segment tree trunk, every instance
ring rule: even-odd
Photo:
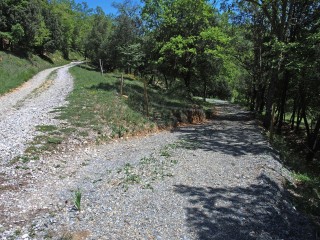
[[[124,82],[123,73],[121,74],[120,85],[120,96],[124,95],[123,94],[123,88]]]
[[[101,59],[99,59],[99,63],[100,67],[101,75],[103,75],[103,63]]]
[[[294,99],[294,103],[292,113],[290,120],[290,125],[291,123],[290,129],[293,130],[294,128],[295,119],[296,115],[297,107],[297,99]]]
[[[255,107],[255,104],[257,96],[257,91],[255,86],[253,82],[251,97],[250,107],[250,111],[254,111]]]
[[[279,133],[280,134],[282,130],[284,116],[285,114],[285,107],[287,95],[287,91],[289,83],[290,77],[289,73],[286,71],[284,75],[284,82],[282,92],[280,105],[279,112],[279,120],[277,128],[277,133]]]
[[[320,130],[320,114],[317,119],[317,121],[316,125],[314,129],[310,134],[308,138],[308,153],[306,157],[306,159],[308,162],[312,161],[317,151],[319,150],[320,144],[319,134]]]
[[[168,80],[165,74],[163,74],[165,82],[165,86],[168,91],[169,88]]]
[[[269,134],[270,140],[271,144],[273,142],[274,130],[274,121],[275,109],[276,107],[274,103],[272,106],[271,119],[269,131],[270,135]]]
[[[145,112],[147,117],[149,117],[149,102],[147,90],[147,84],[145,80],[144,82],[144,92],[145,108]]]
[[[203,100],[205,103],[207,96],[207,78],[204,78],[203,87]]]
[[[278,72],[275,68],[273,71],[272,77],[269,84],[268,94],[266,100],[266,113],[263,124],[266,129],[269,129],[272,119],[272,109],[274,97],[275,93],[276,85],[275,85],[278,79]]]
[[[190,98],[192,97],[191,90],[191,73],[189,70],[188,72],[184,78],[184,80],[187,92],[187,97]]]

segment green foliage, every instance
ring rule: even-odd
[[[11,30],[11,34],[12,38],[11,39],[14,44],[16,44],[20,42],[24,36],[25,35],[24,30],[20,24],[19,23],[14,25],[13,25]]]
[[[99,59],[105,60],[105,55],[106,57],[108,50],[101,46],[103,46],[107,44],[109,40],[109,38],[111,34],[111,19],[105,15],[101,8],[97,8],[96,13],[93,20],[92,25],[91,31],[89,33],[85,41],[85,53],[93,62],[95,64],[99,67]]]
[[[228,56],[228,52],[225,48],[230,47],[230,38],[220,25],[219,20],[219,15],[213,7],[205,0],[195,2],[190,0],[168,1],[157,1],[147,0],[141,13],[150,31],[151,41],[152,47],[147,51],[150,51],[157,69],[164,74],[167,78],[182,79],[188,92],[203,96],[204,99],[209,95],[220,95],[215,83],[220,77],[220,82],[225,81],[226,86],[229,82],[224,80],[229,77],[225,73],[224,68],[225,64],[232,61]],[[231,94],[224,94],[227,96]]]
[[[71,0],[62,1],[22,0],[15,1],[11,0],[1,1],[0,27],[1,31],[0,38],[10,42],[9,43],[1,44],[0,48],[9,49],[13,51],[27,51],[32,50],[43,55],[46,51],[53,52],[60,49],[64,54],[67,59],[70,51],[79,51],[83,50],[85,38],[89,30],[88,23],[90,26],[90,10],[85,3],[81,4],[77,4]]]
[[[81,211],[81,203],[82,193],[80,189],[77,189],[74,193],[74,204],[77,210],[80,211]]]
[[[306,183],[307,184],[312,182],[312,178],[306,174],[299,173],[295,173],[294,176],[295,180],[302,183]]]

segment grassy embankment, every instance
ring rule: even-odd
[[[75,79],[74,88],[73,92],[68,97],[69,104],[65,107],[55,110],[60,118],[68,123],[60,126],[38,126],[38,130],[44,134],[40,135],[31,143],[24,156],[19,158],[24,162],[38,158],[39,155],[45,152],[59,151],[59,149],[67,146],[70,139],[81,139],[82,143],[95,142],[106,142],[113,138],[118,138],[136,135],[157,130],[158,128],[171,127],[176,124],[177,120],[176,116],[177,112],[192,108],[196,105],[200,108],[207,110],[212,108],[212,105],[208,103],[204,104],[200,100],[188,101],[183,96],[179,97],[178,89],[172,89],[171,93],[155,87],[148,87],[149,111],[149,117],[146,116],[145,104],[144,85],[142,81],[132,76],[125,76],[123,92],[124,96],[119,96],[120,84],[120,74],[116,73],[111,73],[102,75],[90,67],[83,65],[74,67],[70,70]]]
[[[65,60],[62,56],[61,53],[57,52],[55,54],[51,54],[46,57],[42,58],[36,55],[29,54],[24,56],[20,56],[5,52],[0,51],[0,95],[10,91],[11,90],[16,88],[22,84],[27,81],[34,75],[44,69],[58,66],[66,64],[70,62],[69,60]],[[71,54],[71,59],[78,58],[77,54]]]

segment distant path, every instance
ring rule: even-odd
[[[73,81],[71,76],[68,72],[69,68],[74,66],[78,63],[72,63],[61,67],[57,67],[45,70],[39,73],[20,87],[10,93],[0,96],[0,165],[6,162],[20,154],[22,154],[25,149],[25,144],[35,136],[35,126],[43,124],[53,124],[52,116],[48,113],[55,108],[64,105],[67,94],[73,89]]]
[[[26,164],[26,169],[11,169],[0,176],[0,217],[0,227],[3,226],[2,239],[13,239],[9,236],[17,236],[17,228],[20,235],[16,239],[142,239],[224,240],[229,239],[235,240],[308,239],[316,239],[315,232],[306,218],[293,207],[283,187],[286,178],[290,179],[290,175],[277,160],[277,154],[270,147],[249,112],[229,103],[216,101],[216,109],[217,115],[214,120],[205,124],[182,127],[170,132],[163,132],[144,137],[130,139],[99,146],[89,146],[76,152],[70,152]],[[73,206],[74,193],[78,188],[82,194],[80,214]]]

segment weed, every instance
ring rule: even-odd
[[[168,144],[167,147],[171,149],[176,149],[178,147],[177,143],[170,143],[172,144]]]
[[[38,125],[40,126],[36,126],[36,128],[38,131],[45,132],[51,132],[57,130],[57,127],[53,125]]]
[[[36,156],[26,155],[22,155],[15,157],[11,162],[12,164],[17,162],[20,161],[23,163],[27,163],[31,161],[32,160],[39,160],[39,156],[35,155]],[[22,166],[21,168],[23,168]]]
[[[130,163],[126,163],[124,167],[124,171],[126,175],[130,174],[130,172],[133,168],[131,164]]]
[[[306,174],[298,173],[293,173],[293,175],[296,181],[300,182],[301,183],[306,183],[304,184],[312,183],[312,181],[313,181],[311,177]]]
[[[31,168],[24,166],[16,166],[15,168],[17,169],[28,170]]]
[[[143,164],[149,164],[154,163],[158,160],[154,157],[152,156],[148,157],[145,157],[141,158],[140,162],[138,163]]]
[[[167,158],[168,157],[172,156],[171,155],[169,151],[168,147],[164,147],[164,148],[160,150],[160,155]]]
[[[128,174],[125,179],[125,183],[133,184],[138,183],[140,183],[141,179],[140,179],[139,175],[135,174]]]
[[[77,189],[74,194],[74,204],[75,206],[78,211],[81,211],[81,200],[82,194],[80,190],[81,189]]]
[[[21,235],[21,231],[22,230],[18,229],[16,230],[15,230],[14,234],[16,235],[14,236],[18,236]]]
[[[68,127],[70,128],[67,127],[65,128],[63,128],[59,129],[59,131],[65,134],[70,134],[76,131],[76,128]]]
[[[35,224],[32,224],[28,230],[29,230],[29,235],[32,239],[33,238],[36,236],[35,228],[34,230]]]
[[[154,190],[154,189],[150,183],[146,183],[143,185],[143,189],[149,189]]]
[[[52,144],[61,144],[62,143],[62,139],[57,137],[50,137],[47,139],[47,143]]]
[[[178,160],[171,160],[170,162],[175,165],[178,163]]]

